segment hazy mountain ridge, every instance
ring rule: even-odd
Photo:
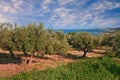
[[[120,30],[120,27],[115,27],[117,28],[99,28],[97,29],[104,30]]]

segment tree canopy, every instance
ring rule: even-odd
[[[77,33],[73,35],[72,36],[70,40],[71,40],[70,43],[70,45],[71,43],[73,47],[80,51],[80,50],[84,51],[84,53],[83,57],[85,57],[87,53],[87,52],[91,51],[94,45],[93,44],[93,39],[92,35],[88,34],[90,33],[82,32],[78,32],[80,33]]]
[[[12,24],[8,23],[4,24],[3,23],[0,27],[0,46],[1,48],[9,51],[11,55],[12,58],[14,56],[14,52],[15,50],[19,51],[23,51],[25,55],[25,56],[29,53],[34,54],[34,52],[42,52],[44,54],[62,54],[66,52],[68,47],[68,45],[67,41],[66,36],[63,32],[59,31],[55,32],[53,30],[49,30],[48,28],[48,30],[44,29],[44,25],[45,24],[41,23],[38,25],[34,24],[30,24],[26,26],[18,26],[14,25],[14,27]]]
[[[109,49],[110,47],[112,51],[116,53],[120,53],[120,31],[114,31],[110,33],[105,35],[103,41],[102,40],[102,45],[107,46]]]

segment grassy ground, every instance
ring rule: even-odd
[[[53,68],[47,69],[43,71],[39,71],[35,70],[32,72],[24,72],[21,74],[13,76],[9,78],[3,79],[3,78],[0,80],[120,80],[120,62],[113,58],[105,57],[101,57],[103,58],[95,58],[85,59],[81,59],[76,62],[70,63],[66,65],[63,65],[56,68]]]
[[[62,56],[64,55],[44,55],[44,57],[36,56],[35,56],[32,58],[33,60],[31,64],[27,65],[25,63],[26,58],[24,57],[23,53],[19,52],[20,51],[16,52],[18,51],[15,52],[16,56],[16,58],[9,58],[9,54],[5,51],[0,52],[0,77],[8,77],[12,76],[16,74],[18,74],[25,71],[31,71],[35,68],[40,71],[40,70],[44,70],[49,67],[57,67],[58,65],[65,64],[76,61],[76,59],[83,55],[83,52],[82,51],[70,50],[65,54],[67,55]],[[105,50],[94,49],[94,51],[93,52],[89,52],[87,55],[87,57],[100,57],[106,55],[104,54]]]

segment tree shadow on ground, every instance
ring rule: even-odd
[[[16,56],[18,57],[11,58],[10,59],[9,54],[4,53],[0,53],[0,64],[7,64],[11,63],[16,64],[20,64],[21,62],[21,58],[19,56],[21,55]]]
[[[0,64],[24,64],[27,59],[28,58],[32,58],[30,57],[32,56],[28,54],[25,58],[25,55],[23,54],[15,54],[15,57],[10,58],[9,56],[11,56],[9,54],[5,53],[0,53]],[[32,57],[33,58],[32,62],[36,62],[38,60],[34,60],[39,58],[40,59],[45,59],[46,60],[51,59],[51,58],[44,56],[42,56],[38,55],[40,56],[37,55],[33,56]]]
[[[79,59],[88,58],[86,57],[81,56],[72,54],[70,53],[66,53],[68,54],[64,55],[65,58],[73,59],[74,60]]]

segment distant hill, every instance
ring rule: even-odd
[[[114,29],[119,30],[120,30],[120,27]]]
[[[109,31],[114,30],[120,30],[120,27],[115,27],[117,28],[100,28],[98,29],[105,30],[111,30]]]

